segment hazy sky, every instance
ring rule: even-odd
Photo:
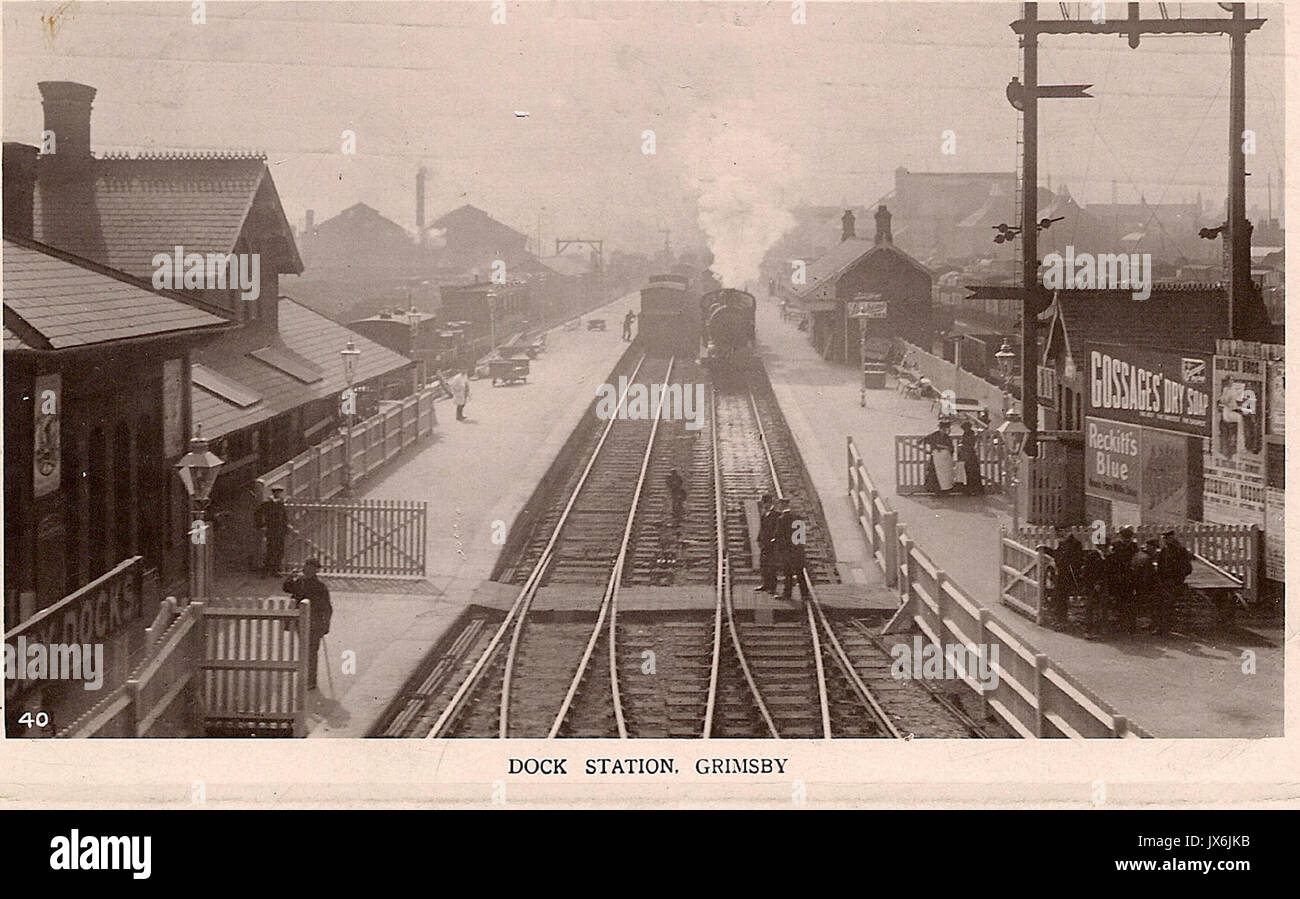
[[[429,218],[469,201],[533,236],[543,206],[543,236],[602,237],[616,246],[646,250],[663,244],[659,228],[698,238],[700,179],[722,192],[741,185],[775,203],[870,203],[891,188],[897,165],[917,171],[1014,171],[1017,120],[1003,93],[1018,68],[1016,37],[1007,25],[1019,15],[1019,3],[808,3],[806,25],[792,24],[790,3],[510,3],[505,24],[493,25],[491,2],[458,3],[206,3],[206,25],[192,25],[190,3],[3,3],[4,138],[36,143],[42,119],[37,80],[75,80],[98,87],[91,130],[95,149],[248,148],[266,151],[286,211],[296,225],[310,207],[319,221],[361,200],[408,227],[414,224],[414,176],[419,165],[429,166]],[[1121,201],[1222,197],[1226,182],[1228,43],[1226,37],[1145,38],[1138,51],[1111,37],[1047,37],[1039,54],[1043,82],[1093,82],[1098,100],[1047,101],[1040,116],[1041,172],[1085,202],[1110,200],[1113,179]],[[1280,5],[1261,5],[1270,22],[1248,40],[1248,126],[1258,134],[1258,154],[1250,160],[1252,204],[1264,202],[1264,180],[1283,171],[1283,30]],[[1171,13],[1222,15],[1213,4],[1169,4]],[[343,130],[357,132],[357,155],[341,154]],[[940,152],[945,128],[956,133],[956,155]],[[655,131],[656,153],[642,153],[645,130]],[[1059,18],[1058,4],[1042,3],[1040,16]],[[1125,3],[1111,2],[1110,15],[1124,16]],[[1094,4],[1066,4],[1088,16]]]

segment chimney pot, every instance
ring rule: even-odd
[[[876,224],[875,245],[887,244],[892,244],[892,226],[891,228],[892,215],[883,203],[878,208],[874,216]]]
[[[68,81],[43,81],[37,83],[42,97],[44,116],[44,130],[54,134],[55,152],[45,157],[62,172],[70,166],[82,165],[91,158],[90,135],[91,111],[96,89],[90,86]]]
[[[842,217],[842,241],[846,241],[855,238],[855,216],[851,210],[846,209]]]

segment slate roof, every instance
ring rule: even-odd
[[[226,319],[197,308],[97,264],[48,247],[14,241],[6,237],[3,242],[3,302],[7,315],[15,315],[43,338],[43,344],[33,344],[29,336],[26,341],[7,326],[4,333],[4,349],[60,349],[227,324]]]
[[[257,156],[198,156],[183,156],[93,159],[84,190],[77,185],[55,182],[53,187],[36,181],[33,200],[33,238],[140,277],[152,277],[154,255],[181,245],[187,253],[232,253],[257,199],[281,219],[281,228],[287,238],[281,258],[264,259],[263,264],[274,264],[279,273],[301,273],[303,266],[263,157]]]
[[[1053,304],[1038,318],[1049,323],[1049,343],[1045,353],[1050,355],[1053,341],[1063,341],[1078,361],[1085,343],[1121,343],[1126,345],[1156,347],[1211,354],[1215,352],[1215,340],[1230,335],[1225,288],[1220,286],[1155,284],[1147,301],[1135,301],[1130,290],[1056,290]],[[1244,338],[1262,340],[1269,325],[1266,311],[1261,302],[1255,301],[1238,310],[1238,323]]]
[[[862,238],[852,238],[840,242],[819,258],[808,264],[806,271],[807,285],[796,294],[800,298],[811,297],[824,283],[834,280],[847,269],[859,261],[881,253],[895,254],[923,273],[930,275],[931,271],[909,255],[891,244],[875,244],[874,240]]]
[[[215,438],[267,420],[309,402],[338,394],[347,386],[339,353],[350,339],[360,351],[355,384],[412,366],[412,361],[327,318],[288,297],[279,298],[279,338],[271,348],[299,357],[320,371],[321,379],[308,384],[274,365],[255,357],[265,346],[247,346],[247,339],[237,333],[225,336],[195,352],[193,361],[260,399],[244,407],[228,401],[195,381],[192,393],[192,421],[203,426],[204,435]]]

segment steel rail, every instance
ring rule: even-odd
[[[603,596],[596,623],[562,704],[551,727],[548,738],[555,738],[565,722],[607,618],[609,622],[609,658],[611,691],[619,737],[624,740],[628,737],[618,684],[616,641],[617,599],[627,555],[642,494],[675,361],[674,356],[669,362],[652,422],[651,431],[648,437],[617,557]]]
[[[726,524],[717,417],[717,392],[715,388],[711,393],[712,443],[715,495],[718,573],[716,584],[718,597],[715,609],[714,648],[711,666],[709,698],[703,732],[705,738],[711,737],[715,710],[721,650],[721,623],[724,611],[734,651],[743,676],[763,720],[773,738],[779,739],[780,735],[746,659],[741,642],[732,601],[730,559],[726,552]]]
[[[618,417],[617,412],[622,406],[629,390],[647,357],[644,353],[627,380],[628,386],[620,396],[615,412],[608,421],[548,541],[520,592],[487,646],[427,735],[426,739],[439,738],[454,722],[471,694],[480,684],[481,678],[495,655],[507,630],[514,624],[514,628],[503,674],[499,735],[504,738],[507,724],[509,685],[524,618],[540,584],[545,571],[552,560],[554,548],[582,489]]]
[[[828,688],[826,682],[825,672],[817,626],[812,607],[815,601],[810,588],[805,599],[805,603],[817,678],[819,705],[824,739],[830,739],[832,735],[830,719]],[[775,467],[773,454],[762,423],[760,411],[754,394],[751,390],[749,396],[754,419],[776,494],[778,499],[786,498]],[[811,588],[811,580],[805,568],[800,570],[801,586],[801,594],[804,587]]]
[[[823,607],[814,590],[811,577],[806,567],[799,572],[801,585],[807,592],[806,606],[813,642],[818,664],[817,668],[823,719],[824,737],[828,739],[833,737],[829,713],[828,698],[821,655],[821,644],[816,624],[820,623],[826,634],[832,657],[869,713],[896,739],[905,739],[903,735],[890,719],[879,702],[858,674],[851,661],[831,628]],[[751,391],[750,397],[762,444],[764,448],[778,496],[783,496],[774,464],[772,453],[763,428],[756,400]]]

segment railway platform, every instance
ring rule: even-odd
[[[441,410],[436,431],[420,450],[365,486],[358,497],[429,499],[427,579],[418,583],[328,580],[335,614],[326,642],[332,663],[332,681],[322,668],[318,692],[310,695],[311,737],[363,737],[443,633],[491,584],[488,579],[502,547],[493,539],[513,522],[589,406],[597,388],[627,347],[618,333],[556,328],[548,334],[548,349],[533,366],[528,383],[493,389],[489,379],[472,381],[465,422],[457,422],[449,406]],[[247,573],[217,571],[216,591],[224,595],[279,595],[280,584]],[[634,293],[585,315],[620,316],[637,301]],[[355,674],[340,673],[345,652],[355,653]]]
[[[1275,737],[1283,735],[1283,634],[1281,628],[1243,628],[1210,637],[1140,635],[1093,642],[1039,626],[999,603],[999,527],[1011,527],[1010,507],[1000,496],[962,497],[899,496],[894,493],[894,435],[926,433],[936,425],[930,402],[904,398],[893,390],[868,390],[865,410],[860,404],[860,376],[852,368],[825,362],[792,323],[782,321],[778,306],[761,299],[756,313],[759,350],[777,398],[821,500],[838,561],[870,582],[875,572],[846,494],[845,437],[852,436],[875,482],[917,543],[998,620],[1049,656],[1115,708],[1158,737]],[[1243,652],[1254,653],[1254,674],[1243,674]]]

